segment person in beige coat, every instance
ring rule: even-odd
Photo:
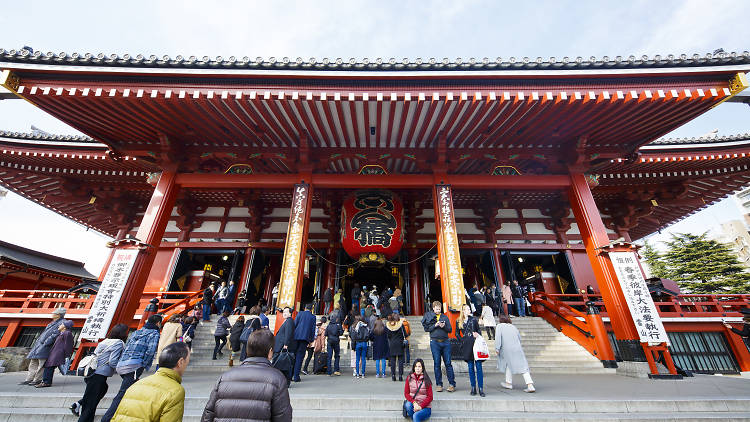
[[[160,336],[156,354],[155,356],[157,360],[161,354],[162,350],[169,345],[179,341],[183,333],[182,326],[178,315],[174,315],[164,324]]]

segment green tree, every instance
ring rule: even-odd
[[[661,254],[649,243],[645,241],[644,247],[639,252],[649,267],[651,277],[668,278],[668,269]]]
[[[680,286],[692,293],[750,293],[750,276],[727,245],[707,238],[706,232],[700,235],[682,233],[672,234],[672,240],[667,242],[667,251],[663,256],[663,260],[666,265],[665,277],[677,281]]]

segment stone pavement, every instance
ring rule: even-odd
[[[541,374],[534,377],[537,393],[523,393],[521,376],[516,377],[516,389],[510,391],[499,388],[499,376],[490,376],[485,381],[486,398],[470,397],[468,379],[464,376],[457,377],[458,392],[434,393],[433,420],[565,420],[750,420],[750,379],[739,377],[699,375],[681,380],[656,380],[629,378],[616,375]],[[350,374],[337,377],[318,375],[303,376],[302,383],[292,383],[290,390],[296,420],[401,420],[399,409],[403,396],[403,383],[372,377],[356,380]],[[16,385],[23,379],[24,373],[0,374],[0,421],[19,421],[74,420],[65,407],[82,395],[83,385],[81,378],[56,374],[53,387],[42,389]],[[197,420],[219,374],[189,370],[182,385],[186,388],[186,421]],[[116,375],[109,380],[110,389],[101,407],[106,406],[119,387],[120,378]]]

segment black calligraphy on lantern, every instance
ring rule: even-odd
[[[355,195],[354,205],[355,209],[359,210],[353,217],[350,224],[354,232],[354,237],[362,247],[379,245],[385,248],[390,246],[397,225],[397,221],[393,214],[394,208],[393,198],[389,193],[381,191],[358,191]]]

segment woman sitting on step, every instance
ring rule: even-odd
[[[416,422],[427,420],[431,415],[431,403],[433,399],[432,384],[431,380],[425,369],[423,360],[418,358],[414,362],[411,374],[410,373],[405,382],[404,391],[405,402],[404,403],[404,409],[406,416]]]
[[[500,383],[502,387],[508,389],[512,389],[513,374],[522,374],[525,382],[527,385],[525,392],[531,393],[536,391],[534,387],[529,368],[528,363],[522,348],[520,334],[517,328],[512,325],[510,318],[506,315],[500,314],[498,318],[499,323],[496,328],[495,346],[498,356],[498,368],[501,372],[505,371],[505,382]]]

